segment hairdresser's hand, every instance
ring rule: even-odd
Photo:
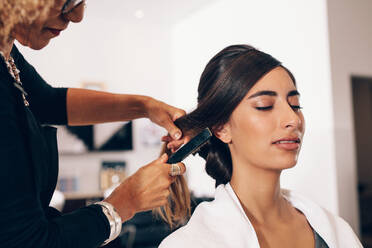
[[[147,113],[147,117],[153,122],[165,128],[169,133],[174,140],[179,140],[182,136],[181,130],[174,125],[174,121],[187,113],[184,110],[176,108],[165,103],[152,98],[149,98],[145,103],[145,108]]]
[[[167,148],[173,153],[176,151],[183,145],[190,141],[191,137],[186,134],[184,134],[184,136],[180,139],[176,140],[171,137],[170,135],[164,136],[161,139],[162,141],[167,143]]]
[[[145,211],[165,205],[167,203],[169,194],[169,186],[173,183],[176,178],[169,175],[171,165],[166,163],[168,156],[164,153],[160,158],[141,168],[134,174],[128,178],[117,187],[108,198],[104,199],[113,205],[121,217],[123,222],[129,220],[132,216],[138,212]],[[181,173],[184,173],[186,169],[184,163],[178,163],[181,169]]]

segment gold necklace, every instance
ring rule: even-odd
[[[20,79],[20,74],[19,76],[20,71],[17,68],[13,58],[10,56],[8,60],[7,60],[4,55],[0,50],[0,54],[4,61],[5,61],[8,71],[15,81],[13,84],[17,89],[21,91],[23,100],[25,106],[29,106],[29,102],[27,101],[26,96],[28,95],[26,91],[23,88],[22,83]]]

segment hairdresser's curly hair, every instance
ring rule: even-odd
[[[189,136],[193,136],[207,127],[214,132],[218,131],[222,126],[228,122],[232,113],[248,92],[264,75],[273,69],[280,66],[286,70],[295,84],[295,80],[291,72],[287,69],[277,60],[270,55],[258,50],[251,46],[247,45],[234,45],[225,48],[213,57],[206,66],[201,76],[198,89],[198,105],[196,109],[190,113],[176,120],[175,124],[181,129],[183,133]],[[216,180],[216,186],[228,183],[231,179],[233,168],[231,155],[228,145],[223,142],[214,135],[204,146],[200,148],[199,155],[206,161],[205,166],[206,171],[212,178]],[[169,199],[169,204],[155,211],[159,215],[170,224],[171,227],[185,220],[190,214],[189,195],[183,176],[179,176],[175,184],[170,187],[171,195]],[[165,149],[168,154],[171,152]]]
[[[30,23],[38,17],[42,15],[46,15],[53,4],[54,4],[55,0],[0,0],[0,46],[2,46],[11,39],[11,32],[13,28],[16,24],[23,23]]]

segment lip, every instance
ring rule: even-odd
[[[272,144],[281,149],[283,149],[289,151],[294,151],[299,149],[300,147],[301,142],[300,138],[296,137],[285,137],[287,138],[282,138],[273,142]],[[285,142],[288,141],[292,143],[279,143],[281,142]],[[295,143],[292,142],[295,141]]]
[[[63,32],[63,29],[48,28],[46,29],[54,35],[57,36],[59,35],[62,30]]]

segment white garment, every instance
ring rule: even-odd
[[[191,218],[187,224],[174,232],[162,241],[159,248],[225,248],[229,247],[234,248],[260,248],[259,243],[254,228],[245,213],[235,193],[229,184],[225,185],[219,185],[216,190],[214,201],[201,203],[195,210]],[[330,248],[358,248],[362,246],[358,238],[348,224],[341,218],[332,214],[314,203],[288,190],[282,190],[283,196],[297,209],[303,213],[314,230],[320,235]]]

